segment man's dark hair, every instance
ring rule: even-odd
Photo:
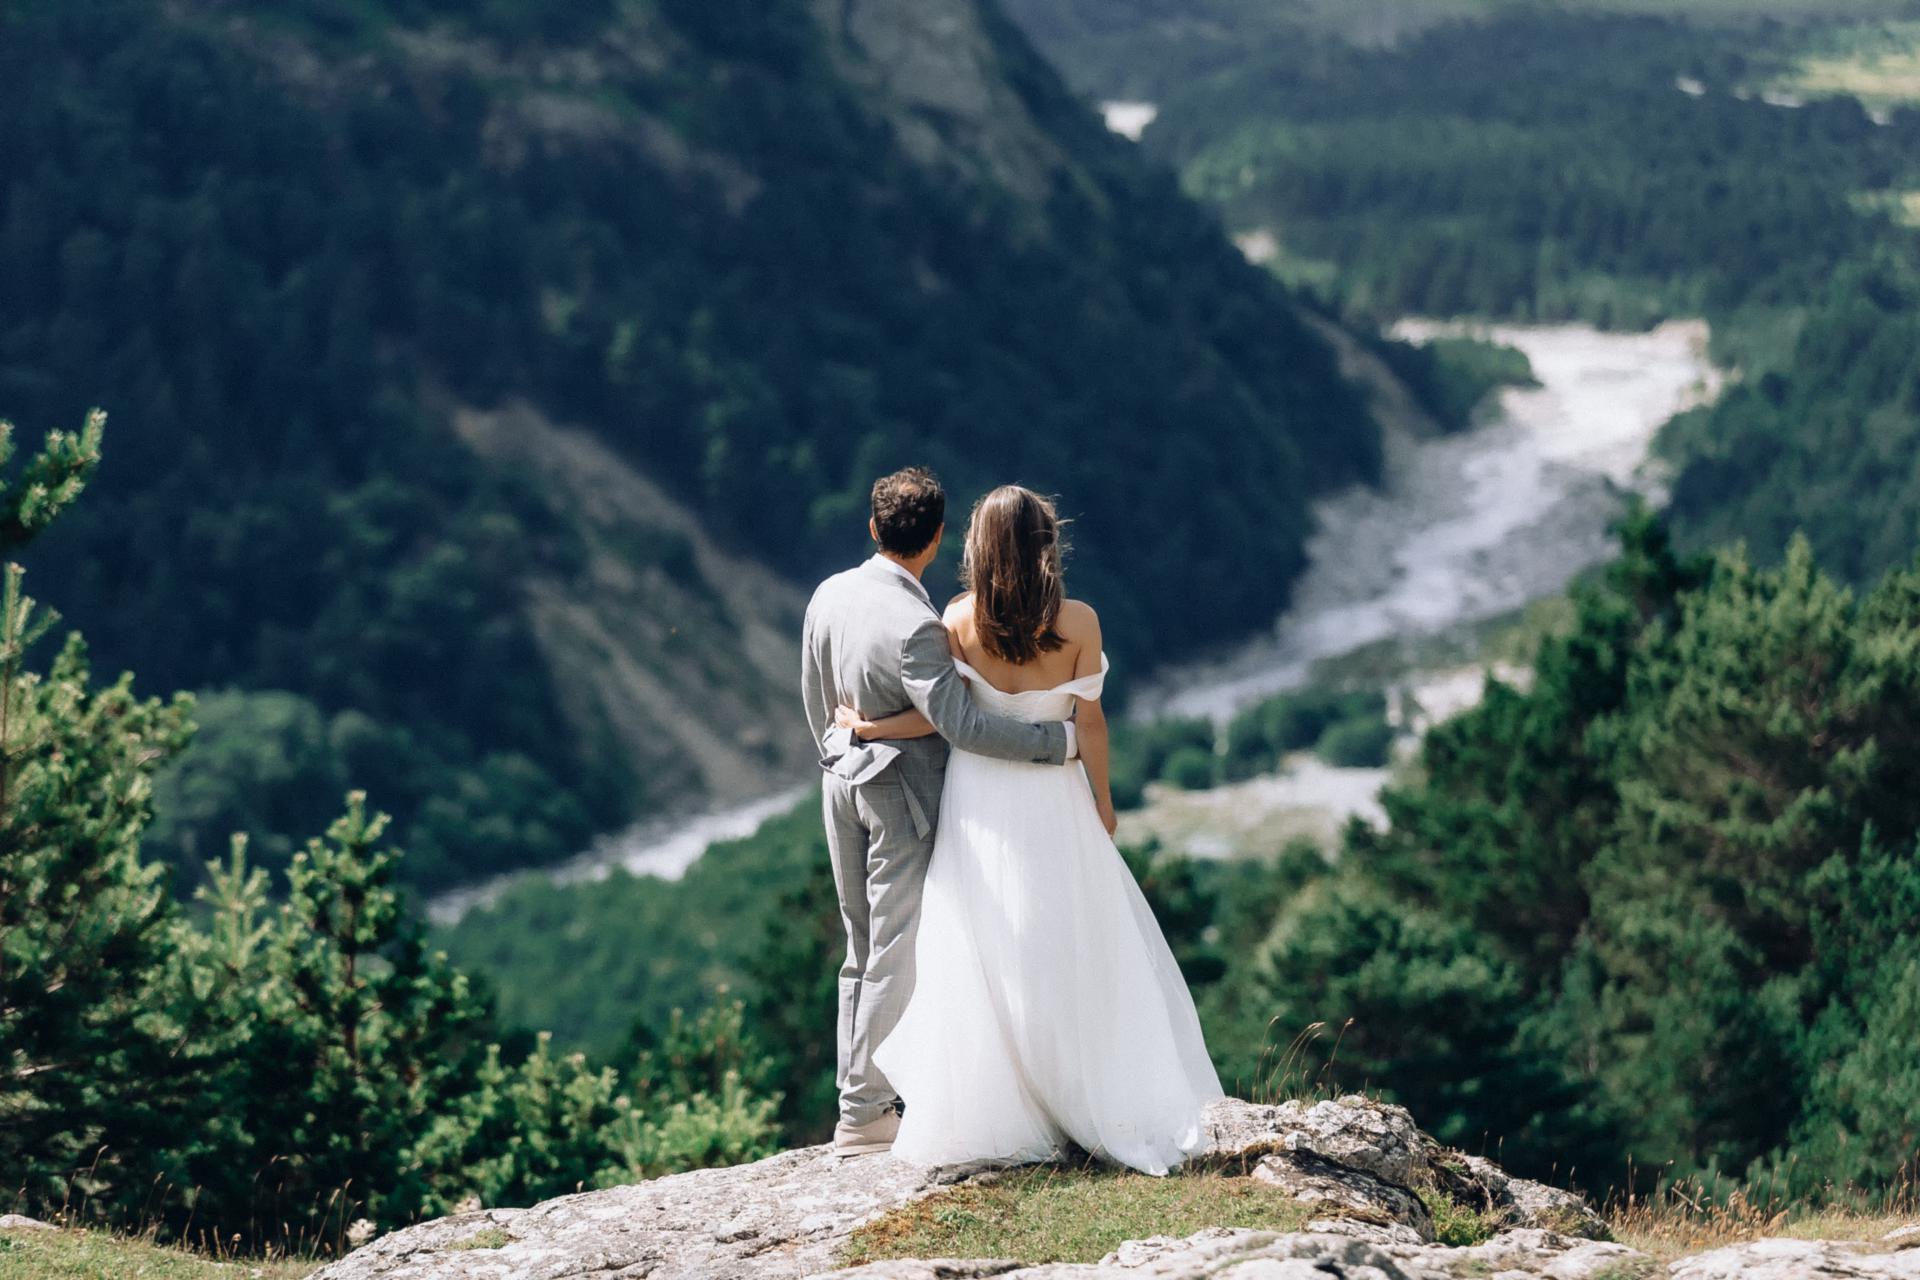
[[[930,469],[923,467],[908,467],[875,481],[871,495],[872,517],[881,549],[897,556],[910,557],[926,550],[945,521],[946,496],[940,482]]]

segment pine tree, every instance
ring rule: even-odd
[[[176,1134],[196,1077],[196,1056],[149,997],[174,916],[158,871],[139,859],[139,834],[150,813],[152,774],[188,740],[188,700],[138,700],[127,676],[104,688],[93,685],[82,641],[70,636],[43,675],[26,666],[27,650],[53,627],[56,618],[24,593],[21,566],[8,564],[0,597],[0,1170],[29,1203],[94,1210],[139,1199],[149,1152]],[[96,411],[78,435],[56,432],[0,496],[0,547],[16,550],[74,500],[97,461],[103,419]],[[0,423],[0,461],[12,457],[12,427]]]
[[[186,1004],[212,1008],[209,1035],[219,1043],[225,1065],[218,1088],[229,1130],[194,1153],[185,1175],[198,1190],[197,1218],[290,1235],[274,1242],[335,1247],[358,1217],[390,1226],[445,1209],[464,1192],[460,1171],[423,1160],[420,1148],[443,1118],[458,1114],[478,1077],[491,1026],[488,1005],[441,953],[431,952],[393,883],[399,853],[381,843],[386,817],[368,813],[364,793],[350,793],[345,813],[291,861],[285,902],[271,906],[264,872],[249,867],[240,840],[227,867],[209,866],[210,884],[199,895],[211,910],[205,928],[181,928],[177,938]]]

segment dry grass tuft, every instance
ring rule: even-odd
[[[1616,1240],[1663,1261],[1768,1237],[1854,1241],[1875,1244],[1895,1228],[1920,1222],[1920,1187],[1905,1180],[1889,1191],[1871,1195],[1830,1187],[1819,1202],[1825,1207],[1811,1207],[1774,1196],[1754,1198],[1742,1187],[1725,1193],[1719,1185],[1682,1184],[1663,1187],[1651,1197],[1627,1197],[1608,1205],[1605,1214]]]

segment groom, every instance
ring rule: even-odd
[[[849,1156],[888,1150],[898,1129],[902,1102],[872,1061],[872,1052],[897,1024],[913,989],[915,941],[923,882],[931,854],[949,747],[1010,760],[1061,765],[1074,754],[1072,724],[1034,725],[986,715],[975,707],[953,662],[946,630],[920,578],[937,555],[944,527],[945,494],[933,473],[917,466],[883,477],[872,486],[870,532],[879,549],[871,559],[820,584],[807,610],[803,637],[802,683],[808,721],[821,750],[825,826],[848,948],[839,976],[837,1155]],[[876,719],[915,707],[934,725],[938,736],[883,742],[862,742],[834,723],[840,704]]]

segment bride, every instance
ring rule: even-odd
[[[908,1103],[892,1151],[924,1164],[1039,1161],[1060,1156],[1073,1146],[1150,1174],[1163,1174],[1200,1148],[1202,1107],[1222,1095],[1189,993],[1143,896],[1110,839],[1116,823],[1109,785],[1108,733],[1100,701],[1107,669],[1097,615],[1086,603],[1063,598],[1061,521],[1050,501],[1020,486],[1002,486],[976,504],[966,537],[963,576],[968,589],[944,613],[960,673],[983,711],[1033,722],[1075,718],[1084,772],[955,752],[948,767],[916,944],[917,984],[900,1024],[875,1052],[875,1062]],[[933,728],[917,710],[871,722],[842,707],[839,720],[866,739],[922,736]]]

